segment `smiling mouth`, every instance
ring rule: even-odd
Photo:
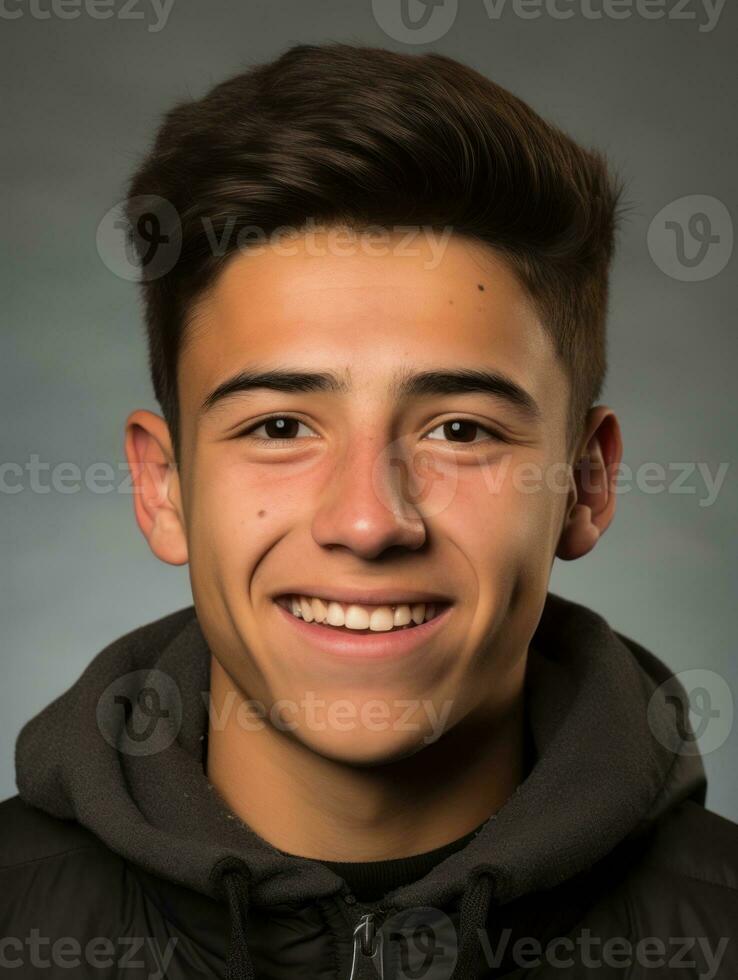
[[[346,603],[303,595],[290,594],[277,597],[275,601],[296,618],[339,632],[353,634],[391,633],[411,630],[438,617],[450,606],[451,602],[420,602],[374,605]]]

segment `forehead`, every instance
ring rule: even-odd
[[[316,369],[347,367],[356,387],[382,384],[401,365],[416,365],[418,369],[483,366],[506,372],[543,403],[565,380],[552,343],[522,286],[506,262],[486,246],[448,233],[419,228],[414,235],[397,231],[382,238],[383,245],[333,230],[296,235],[280,245],[267,244],[232,256],[208,292],[195,304],[178,365],[183,412],[225,377],[251,364],[288,363]]]

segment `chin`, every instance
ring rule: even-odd
[[[358,731],[323,733],[317,736],[314,732],[309,739],[303,739],[304,744],[314,752],[330,760],[359,768],[365,768],[386,765],[414,755],[433,742],[433,732],[374,732],[356,729]]]

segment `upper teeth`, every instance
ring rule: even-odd
[[[309,622],[316,622],[358,630],[387,631],[413,623],[418,625],[432,618],[435,613],[435,603],[423,603],[388,605],[366,605],[325,600],[314,596],[289,596],[288,607],[295,616]]]

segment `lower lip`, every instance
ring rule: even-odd
[[[445,624],[452,609],[451,604],[432,619],[412,628],[372,633],[357,633],[353,636],[350,632],[327,627],[315,622],[309,623],[295,616],[281,605],[275,602],[276,609],[305,641],[315,647],[341,658],[352,660],[363,658],[374,660],[389,660],[405,656],[416,650],[438,633]]]

